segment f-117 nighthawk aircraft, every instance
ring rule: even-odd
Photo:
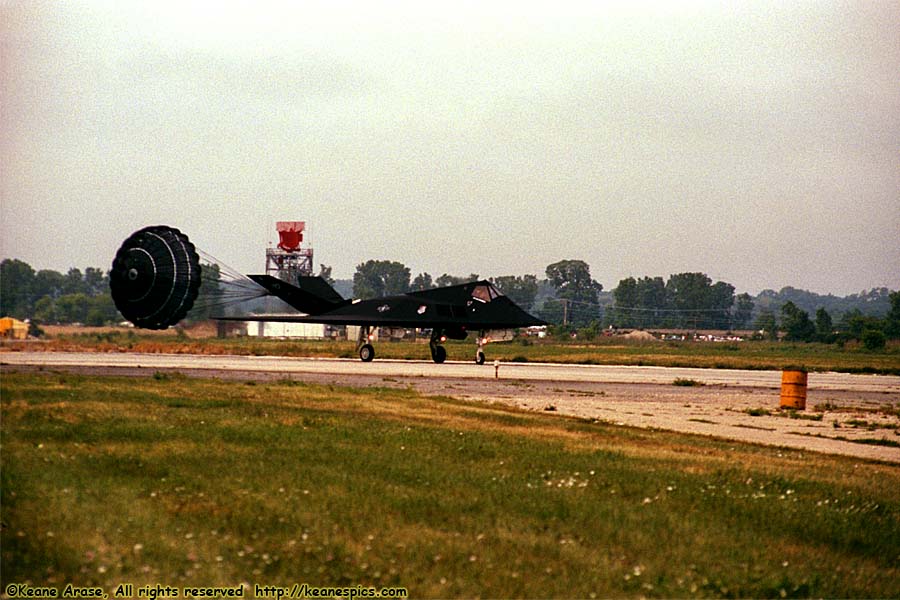
[[[371,343],[371,328],[381,327],[431,329],[430,347],[432,359],[437,363],[443,363],[446,357],[446,349],[440,344],[448,339],[465,340],[469,332],[477,333],[476,363],[483,364],[485,360],[483,346],[490,341],[500,341],[511,338],[509,330],[522,327],[545,325],[545,322],[530,315],[497,290],[495,286],[486,280],[368,300],[345,300],[320,277],[300,277],[297,287],[269,275],[248,275],[249,278],[306,316],[262,316],[249,319],[276,322],[308,322],[335,325],[357,325],[361,327],[357,350],[362,361],[371,361],[374,357],[374,349]],[[249,320],[242,317],[234,319]]]
[[[362,361],[368,362],[374,359],[373,329],[379,327],[431,329],[430,348],[433,361],[440,364],[446,360],[446,350],[441,344],[448,339],[465,340],[470,332],[477,334],[476,363],[485,363],[484,345],[489,342],[511,339],[514,328],[546,325],[543,321],[529,314],[497,290],[493,284],[486,280],[368,300],[344,300],[322,277],[300,276],[296,285],[268,275],[247,275],[263,291],[256,296],[269,295],[277,297],[298,311],[298,315],[260,315],[233,317],[214,317],[223,320],[320,323],[334,325],[353,325],[361,327],[356,349]],[[162,330],[184,318],[198,296],[203,267],[194,246],[183,233],[170,227],[156,226],[139,230],[127,239],[117,253],[110,275],[110,287],[117,307],[126,319],[140,327]]]

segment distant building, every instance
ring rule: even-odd
[[[246,335],[253,337],[321,339],[334,337],[332,329],[323,324],[311,323],[281,322],[269,321],[245,321]]]
[[[19,339],[23,340],[27,338],[29,326],[25,322],[9,317],[0,318],[0,337],[7,339]]]

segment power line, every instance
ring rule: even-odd
[[[610,305],[610,308],[616,310],[633,311],[638,312],[642,311],[647,312],[663,312],[684,313],[715,312],[719,313],[732,310],[732,307],[722,308],[692,309],[657,308],[635,307],[631,307],[615,305]]]

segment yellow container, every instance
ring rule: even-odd
[[[780,403],[780,407],[789,409],[804,410],[806,407],[807,385],[807,372],[799,370],[783,370],[782,377]]]

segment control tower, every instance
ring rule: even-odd
[[[270,247],[266,249],[266,274],[273,276],[296,285],[299,276],[304,275],[308,276],[313,275],[313,248],[303,246],[303,239],[305,228],[305,222],[299,221],[278,221],[275,226],[279,236],[279,243],[275,248]]]

